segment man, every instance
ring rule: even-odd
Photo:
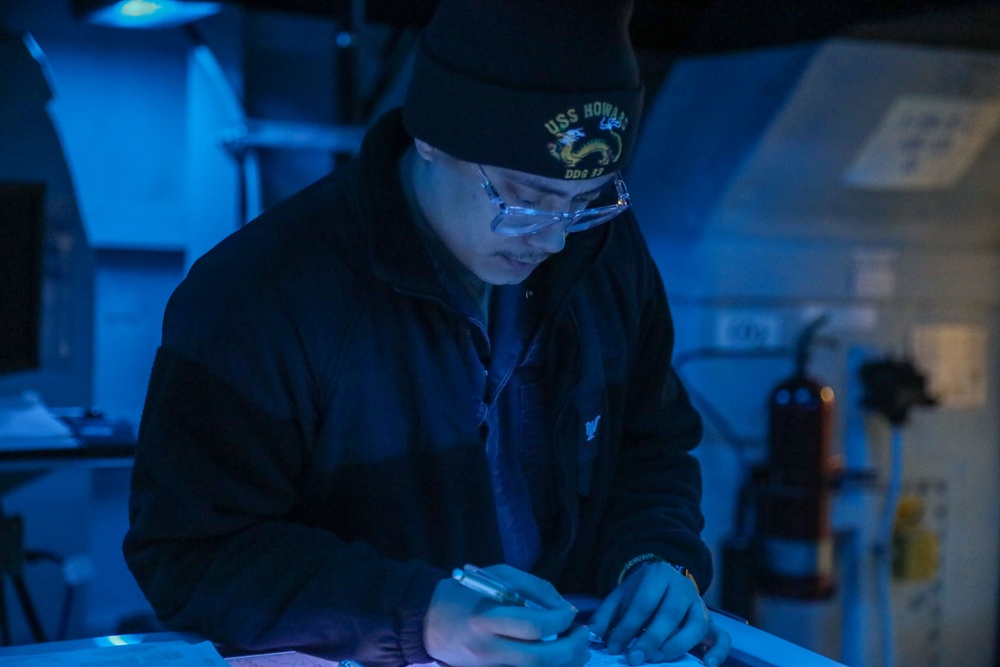
[[[621,173],[635,138],[643,91],[627,34],[628,8],[618,3],[444,0],[421,39],[404,108],[387,114],[369,131],[358,159],[289,199],[225,240],[196,263],[169,303],[140,430],[125,551],[130,568],[164,624],[244,649],[290,647],[332,658],[353,658],[369,666],[438,662],[456,667],[582,665],[588,657],[588,629],[633,664],[673,658],[702,642],[710,647],[704,663],[715,666],[728,653],[729,637],[712,624],[698,592],[712,580],[710,555],[701,539],[700,470],[690,451],[700,439],[701,422],[669,365],[674,335],[662,283],[631,213]],[[500,604],[450,578],[449,572],[468,563],[481,565],[533,603],[527,606]],[[562,593],[604,598],[587,628]]]

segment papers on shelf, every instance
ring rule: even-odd
[[[0,396],[0,449],[39,449],[75,446],[76,442],[69,427],[51,412],[36,394],[28,392],[17,396]]]

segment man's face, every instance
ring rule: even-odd
[[[566,233],[564,224],[556,224],[532,234],[521,236],[508,236],[491,231],[491,223],[499,212],[482,187],[482,177],[476,164],[459,160],[416,139],[417,154],[412,172],[418,201],[430,225],[444,244],[463,265],[485,282],[496,285],[521,283],[543,261],[564,248]],[[586,207],[614,176],[567,181],[485,165],[484,171],[507,205],[557,211],[574,211]]]

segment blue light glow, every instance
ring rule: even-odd
[[[134,18],[152,15],[163,8],[161,4],[147,0],[127,0],[120,8],[120,14],[124,17],[130,17]]]
[[[112,636],[98,637],[93,640],[97,646],[120,646],[127,645],[135,642],[131,642],[119,635],[110,635]]]
[[[91,14],[89,20],[94,23],[118,27],[133,28],[164,28],[176,26],[203,18],[221,11],[221,3],[180,0],[122,0]]]

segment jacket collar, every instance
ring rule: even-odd
[[[447,301],[447,293],[437,276],[434,266],[421,238],[407,201],[401,180],[398,162],[412,142],[403,127],[401,109],[395,109],[382,116],[368,132],[362,145],[360,157],[364,218],[368,234],[372,269],[376,277],[388,282],[398,289]]]

